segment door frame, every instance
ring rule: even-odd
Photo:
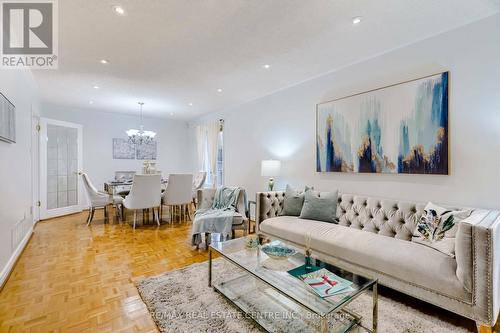
[[[40,220],[40,208],[39,204],[40,200],[40,131],[39,133],[40,125],[40,116],[36,107],[32,103],[31,120],[32,127],[31,146],[31,166],[32,182],[31,186],[32,196],[32,207],[31,212],[34,225]]]
[[[82,169],[83,157],[82,147],[83,125],[59,120],[41,117],[40,118],[40,147],[39,151],[40,157],[40,203],[40,220],[81,212],[83,210],[82,203],[82,198],[81,183],[79,173]],[[73,128],[77,129],[78,164],[76,173],[77,177],[77,196],[78,198],[77,205],[47,210],[47,143],[47,125],[53,125]]]

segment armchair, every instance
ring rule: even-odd
[[[232,236],[234,239],[236,230],[242,230],[244,235],[247,236],[248,226],[248,208],[245,202],[245,190],[241,190],[237,202],[236,209],[233,216],[232,229]],[[216,189],[199,189],[197,192],[198,209],[206,209],[211,207],[213,203],[216,191]],[[208,246],[208,235],[205,235],[206,241]]]

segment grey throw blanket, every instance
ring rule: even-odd
[[[196,211],[193,223],[192,232],[192,244],[197,246],[202,242],[201,237],[201,233],[220,233],[223,239],[228,239],[231,237],[233,216],[236,208],[241,189],[240,187],[219,187],[216,191],[212,206],[208,209],[200,209]]]

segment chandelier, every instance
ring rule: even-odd
[[[153,142],[154,138],[156,135],[156,133],[152,131],[146,131],[144,130],[143,121],[143,107],[144,103],[142,102],[137,102],[140,106],[140,125],[139,130],[135,129],[130,129],[126,131],[126,132],[128,136],[128,141],[133,144],[137,145],[138,144],[147,144]]]

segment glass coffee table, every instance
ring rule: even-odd
[[[314,259],[314,252],[312,256],[315,265],[327,269],[340,277],[353,282],[349,292],[323,298],[314,293],[311,287],[286,271],[304,265],[305,261],[303,250],[285,242],[287,246],[295,248],[298,253],[284,260],[273,259],[267,256],[261,249],[261,245],[254,249],[247,248],[247,237],[221,242],[213,242],[209,248],[209,258],[208,285],[212,288],[212,274],[217,273],[212,271],[212,257],[213,252],[220,254],[223,258],[239,268],[230,278],[213,286],[214,289],[222,294],[242,311],[245,317],[252,319],[268,332],[347,332],[356,327],[361,327],[370,332],[377,332],[377,305],[378,301],[377,286],[377,280],[360,276],[326,263]],[[372,328],[361,326],[361,316],[347,309],[346,306],[360,295],[372,289]],[[264,242],[274,240],[266,236]]]

